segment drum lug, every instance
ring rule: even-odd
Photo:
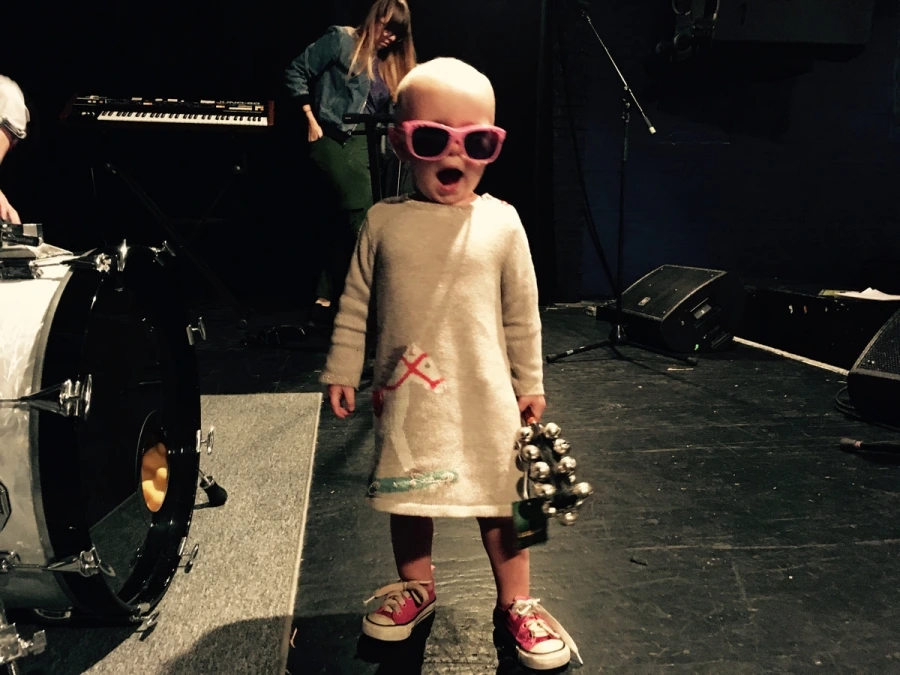
[[[188,341],[192,347],[195,343],[195,339],[194,334],[199,335],[201,339],[205,341],[207,337],[206,329],[202,317],[198,318],[196,327],[189,324],[186,328],[186,330]]]
[[[0,665],[7,665],[9,672],[18,672],[14,662],[20,658],[33,654],[41,654],[47,646],[46,636],[44,630],[36,631],[30,640],[23,639],[18,633],[15,623],[8,623],[4,606],[0,605]]]
[[[120,245],[117,250],[117,271],[121,273],[124,271],[128,254],[129,249],[126,240],[123,239],[122,243]]]
[[[112,266],[112,258],[106,253],[96,254],[93,260],[93,267],[99,272],[104,273],[108,273]]]
[[[5,574],[20,566],[20,558],[17,552],[13,551],[0,551],[0,574]]]
[[[195,544],[191,549],[189,553],[185,553],[185,549],[187,548],[187,537],[181,539],[178,552],[181,559],[179,566],[184,568],[186,573],[190,572],[197,557],[199,552],[199,544]]]
[[[24,405],[67,417],[79,416],[86,420],[89,415],[92,389],[92,377],[89,373],[83,384],[79,379],[74,382],[67,380],[60,384],[17,399],[0,399],[0,404],[19,406]],[[52,395],[57,394],[55,401]]]
[[[70,380],[66,380],[60,388],[59,403],[62,414],[67,417],[79,416],[86,420],[89,416],[92,388],[92,377],[89,373],[83,385],[79,379],[73,384]]]
[[[214,441],[214,434],[215,428],[214,425],[210,427],[205,439],[203,439],[201,430],[197,430],[196,435],[196,453],[201,453],[203,447],[206,447],[207,455],[211,455],[213,451]]]
[[[109,565],[100,560],[95,547],[90,550],[81,552],[78,556],[72,556],[56,563],[49,565],[44,568],[48,571],[57,572],[75,572],[80,574],[85,577],[96,576],[99,572],[110,577],[116,577],[114,569]]]
[[[73,556],[49,565],[23,564],[17,552],[13,551],[0,551],[0,573],[8,573],[12,571],[27,570],[70,573],[75,572],[85,577],[89,577],[101,573],[110,577],[116,577],[114,569],[109,565],[100,560],[95,548],[88,551],[84,551],[77,556]]]

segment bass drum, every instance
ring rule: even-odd
[[[47,616],[78,616],[111,621],[140,621],[162,599],[179,567],[189,531],[198,484],[201,415],[197,364],[192,335],[203,330],[192,327],[174,280],[173,261],[167,250],[123,246],[119,249],[70,259],[45,258],[34,278],[0,281],[0,508],[0,599],[7,608],[31,608]]]

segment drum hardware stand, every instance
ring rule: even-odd
[[[93,547],[88,551],[82,551],[78,556],[71,556],[59,561],[48,565],[28,564],[21,563],[19,554],[14,551],[0,551],[0,574],[4,574],[18,570],[24,570],[71,573],[77,573],[85,577],[90,577],[101,573],[109,577],[115,577],[116,573],[111,566],[101,561],[95,547]]]
[[[89,414],[92,389],[92,377],[89,373],[83,384],[79,379],[74,382],[68,379],[62,383],[16,399],[0,399],[0,407],[12,407],[24,405],[40,410],[68,417],[80,417],[86,420]]]
[[[206,493],[208,498],[209,507],[217,507],[225,504],[227,500],[227,491],[216,483],[215,479],[211,475],[205,474],[200,469],[199,474],[200,478],[199,485]]]
[[[206,492],[208,500],[209,507],[217,507],[225,504],[227,500],[227,491],[216,483],[215,479],[209,474],[205,474],[202,469],[198,469],[199,477],[199,486]],[[207,456],[212,454],[214,442],[214,435],[215,427],[211,426],[209,432],[204,440],[199,429],[196,434],[196,449],[199,454],[204,446],[205,447]]]
[[[344,114],[343,121],[347,124],[358,124],[363,123],[364,131],[354,131],[352,135],[365,135],[367,139],[370,173],[370,180],[373,202],[376,203],[382,200],[381,171],[380,140],[386,133],[386,128],[378,125],[386,125],[394,122],[394,115],[362,114]]]
[[[632,102],[640,114],[651,135],[657,133],[655,128],[643,109],[611,53],[594,27],[589,13],[583,5],[580,12],[597,39],[621,82],[623,89],[622,101],[623,141],[619,175],[618,225],[617,232],[617,258],[616,281],[613,285],[614,292],[615,312],[614,320],[609,337],[605,340],[565,351],[560,353],[546,356],[547,363],[552,363],[572,355],[600,348],[607,347],[620,359],[631,360],[619,351],[619,346],[633,346],[646,351],[663,355],[694,366],[697,362],[685,356],[639,344],[630,342],[626,334],[622,310],[624,257],[625,183],[629,144],[629,134]]]
[[[178,250],[187,257],[238,316],[240,326],[245,327],[249,311],[225,285],[223,281],[212,271],[206,263],[189,248],[187,240],[175,227],[172,221],[150,197],[142,187],[130,176],[120,171],[111,162],[105,162],[102,167],[109,173],[119,177],[154,218],[159,226],[168,233],[177,246]],[[201,226],[208,219],[210,214],[228,190],[235,177],[244,174],[244,159],[232,167],[232,180],[221,190],[207,210],[196,223]],[[171,246],[167,245],[168,250],[172,251]]]
[[[30,640],[23,639],[18,633],[15,623],[8,623],[5,608],[0,600],[0,665],[4,665],[7,675],[17,675],[21,672],[16,661],[25,656],[42,653],[47,645],[45,630],[36,631]]]
[[[139,614],[133,617],[133,621],[140,624],[139,625],[134,632],[139,633],[141,634],[140,640],[145,640],[158,624],[158,622],[161,612],[158,610],[148,615]]]

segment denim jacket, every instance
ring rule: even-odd
[[[285,82],[291,98],[300,105],[310,104],[319,123],[326,132],[335,131],[348,138],[355,125],[343,123],[343,114],[363,113],[372,82],[365,72],[353,77],[349,77],[349,67],[356,44],[356,38],[341,26],[331,26],[324,35],[305,49],[303,53],[293,60],[285,71]]]

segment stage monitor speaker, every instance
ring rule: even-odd
[[[742,284],[735,276],[723,271],[672,265],[663,265],[641,278],[622,294],[623,323],[627,339],[635,343],[679,353],[718,351],[729,347],[742,321],[746,300],[746,294]]]
[[[882,327],[865,348],[849,373],[847,383],[849,397],[852,404],[863,419],[870,422],[900,427],[900,311],[897,311]]]

